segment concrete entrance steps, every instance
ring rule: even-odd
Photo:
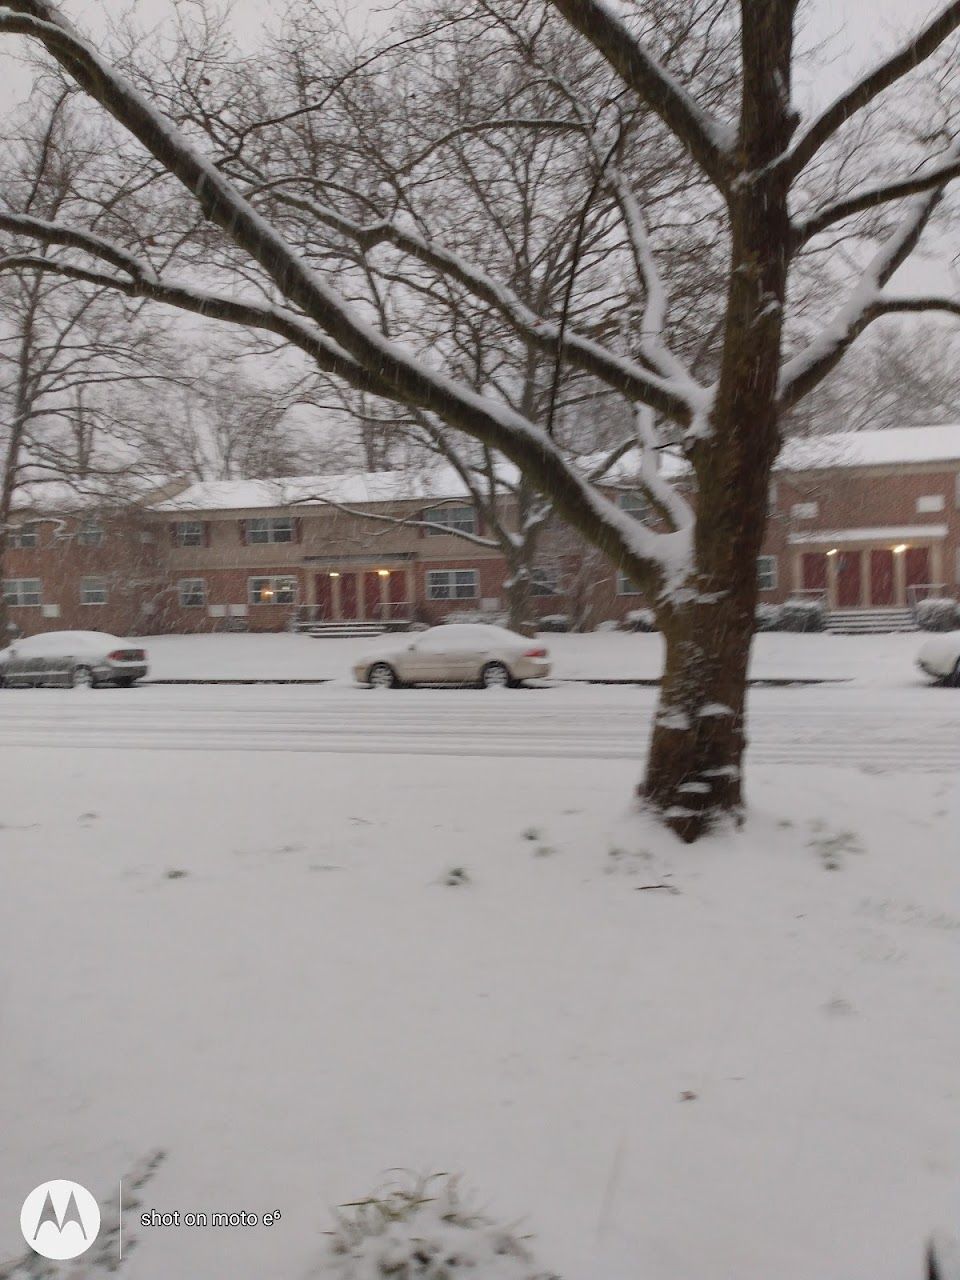
[[[299,624],[295,629],[301,634],[307,634],[317,638],[332,638],[371,637],[383,634],[389,629],[383,623],[373,623],[343,621],[341,622],[316,622]]]
[[[913,631],[918,628],[911,610],[906,608],[868,608],[851,610],[835,610],[827,613],[825,621],[826,629],[835,633],[848,634],[883,633]]]

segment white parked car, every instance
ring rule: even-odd
[[[44,633],[14,641],[0,653],[0,684],[8,687],[52,685],[79,687],[106,684],[129,686],[146,674],[148,669],[146,651],[131,641],[105,633],[90,631],[60,631]]]
[[[493,625],[466,623],[438,626],[419,633],[407,633],[385,639],[357,660],[352,669],[356,680],[380,689],[415,684],[477,684],[486,688],[513,687],[524,680],[547,677],[551,670],[547,650],[537,641]]]
[[[922,646],[917,656],[917,664],[925,674],[932,677],[939,683],[960,687],[960,631],[930,637]]]

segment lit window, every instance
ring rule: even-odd
[[[642,590],[625,574],[621,572],[617,574],[617,595],[621,596],[642,595]]]
[[[20,607],[29,606],[40,606],[42,602],[42,579],[9,579],[2,583],[4,603],[10,606]]]
[[[468,570],[431,570],[426,573],[427,598],[431,600],[451,600],[474,599],[479,596],[479,572],[473,568]]]
[[[105,533],[103,528],[96,519],[88,518],[82,523],[78,532],[77,540],[80,545],[92,547],[99,547],[104,543]]]
[[[80,605],[103,605],[107,603],[108,595],[107,579],[100,577],[85,577],[81,579],[80,590]]]
[[[250,544],[283,543],[290,543],[294,541],[294,522],[292,517],[253,518],[246,522],[246,541]]]
[[[272,576],[270,577],[258,577],[249,579],[249,602],[253,605],[289,605],[297,603],[297,579],[292,576]]]
[[[205,579],[192,578],[178,580],[178,593],[180,606],[184,608],[201,608],[205,606],[207,592]]]
[[[8,530],[7,543],[11,549],[25,549],[34,548],[39,545],[39,526],[34,523],[29,523]]]
[[[442,536],[448,531],[473,534],[477,532],[477,520],[475,508],[468,505],[449,505],[428,510],[424,514],[424,519],[443,528],[427,528],[426,533],[430,536]]]
[[[765,555],[757,558],[757,577],[758,589],[762,591],[775,590],[778,582],[777,565],[777,560],[776,556]]]
[[[204,545],[204,524],[200,521],[185,521],[176,523],[175,528],[175,544],[182,547],[198,547]]]

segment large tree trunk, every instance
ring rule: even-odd
[[[731,254],[722,361],[708,437],[694,445],[690,453],[698,484],[694,570],[682,598],[662,601],[658,613],[666,644],[666,664],[642,793],[684,840],[693,841],[721,816],[738,817],[743,803],[744,701],[757,595],[756,564],[765,532],[770,471],[779,446],[777,392],[781,363],[782,319],[791,246],[786,183],[772,163],[784,152],[796,122],[789,104],[793,4],[743,0],[744,106],[739,128],[739,176],[730,190]]]
[[[534,635],[536,630],[536,609],[534,605],[533,585],[529,563],[510,562],[508,573],[504,586],[508,609],[507,628],[523,635]]]

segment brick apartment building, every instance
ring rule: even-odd
[[[507,566],[498,548],[465,541],[455,530],[484,535],[483,524],[455,471],[443,469],[413,477],[396,472],[167,486],[122,507],[97,498],[73,510],[34,503],[18,509],[6,557],[3,588],[11,616],[25,633],[74,627],[123,633],[192,632],[241,627],[263,632],[285,629],[299,616],[335,621],[436,620],[455,610],[502,607]],[[782,454],[770,490],[770,525],[758,568],[761,601],[780,603],[795,595],[822,598],[829,610],[902,609],[925,595],[956,595],[960,578],[960,425],[827,435],[788,443]],[[589,568],[589,620],[620,618],[645,603],[631,583],[594,553],[579,551],[569,534],[557,529],[542,539],[538,605],[542,615],[570,610],[573,578]],[[622,466],[615,478],[621,505],[642,515],[646,501],[629,487],[630,469]],[[434,531],[414,522],[425,520],[447,528]],[[682,468],[664,459],[682,485]],[[392,518],[373,521],[357,511]]]

